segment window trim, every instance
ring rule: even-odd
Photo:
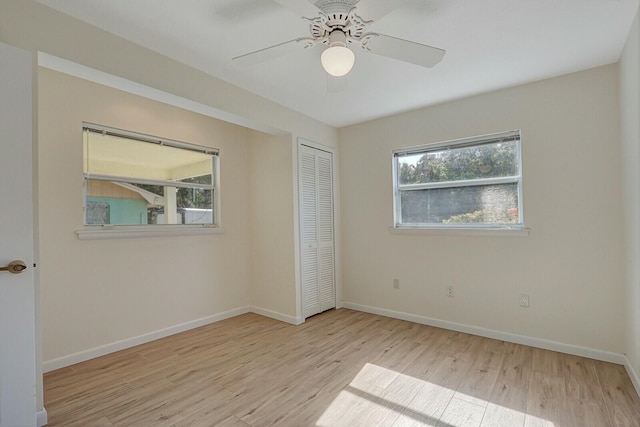
[[[391,234],[402,235],[418,235],[441,236],[483,237],[526,237],[531,233],[531,228],[491,228],[487,227],[483,228],[459,227],[416,227],[410,226],[396,227],[392,226],[388,228]]]
[[[529,235],[529,229],[525,228],[522,191],[522,148],[521,129],[439,142],[406,148],[393,150],[392,155],[393,225],[390,229],[400,234],[404,231],[411,233],[419,232],[423,234],[471,234],[478,235],[510,233],[516,235]],[[463,224],[417,223],[405,224],[400,223],[401,216],[400,191],[451,188],[485,185],[510,184],[517,184],[518,198],[518,213],[521,223],[513,224],[475,224],[471,223]],[[402,156],[425,153],[442,149],[456,149],[511,141],[517,141],[518,155],[518,175],[503,177],[498,177],[414,184],[406,184],[402,185],[398,183],[398,158]]]
[[[220,206],[221,197],[220,182],[220,149],[198,145],[110,127],[82,121],[82,133],[86,131],[114,136],[144,142],[198,152],[211,155],[212,167],[212,184],[203,184],[174,181],[150,180],[108,175],[85,173],[83,168],[82,186],[83,204],[83,209],[86,209],[86,181],[92,179],[130,183],[132,182],[146,184],[185,188],[201,188],[213,191],[213,214],[214,224],[148,224],[144,225],[116,224],[85,224],[87,214],[83,211],[83,223],[82,228],[74,230],[79,240],[169,236],[221,234],[225,231],[222,226],[222,218]]]
[[[124,238],[136,238],[155,237],[176,236],[197,235],[224,234],[224,228],[215,225],[197,224],[173,224],[155,225],[151,224],[149,225],[86,225],[82,229],[74,230],[79,240],[113,239]]]

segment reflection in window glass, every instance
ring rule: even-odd
[[[436,182],[455,181],[471,179],[481,179],[497,177],[514,176],[518,175],[518,141],[507,141],[497,143],[458,148],[445,148],[420,154],[398,157],[399,171],[398,183],[402,185]]]

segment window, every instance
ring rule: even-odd
[[[457,227],[474,228],[523,228],[521,170],[521,144],[519,130],[502,133],[435,144],[403,150],[397,150],[393,152],[395,220],[395,227],[453,228]]]
[[[129,225],[174,224],[214,225],[218,222],[216,213],[218,192],[217,183],[218,153],[215,149],[84,123],[83,128],[84,160],[84,201],[85,225]]]

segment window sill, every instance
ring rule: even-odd
[[[524,237],[528,236],[530,232],[530,228],[487,228],[443,227],[389,227],[389,231],[393,234],[410,235],[452,236],[477,237],[486,236],[515,237]]]
[[[179,225],[175,226],[169,225],[161,225],[159,226],[87,226],[84,228],[76,231],[79,240],[137,238],[172,236],[205,235],[216,234],[223,234],[225,229],[213,226],[191,225]]]

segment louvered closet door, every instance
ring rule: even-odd
[[[302,145],[299,151],[300,197],[301,220],[302,284],[303,314],[305,318],[335,307],[334,252],[333,184],[332,157],[331,153]]]

